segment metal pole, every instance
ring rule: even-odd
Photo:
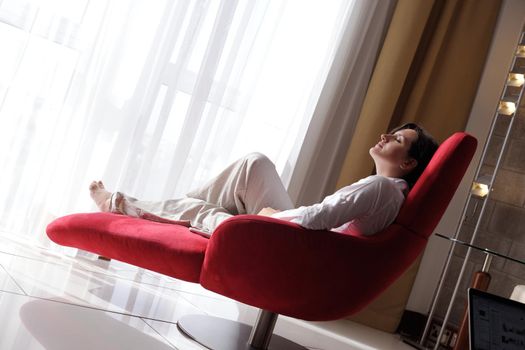
[[[256,322],[252,329],[248,342],[252,348],[260,350],[267,350],[270,342],[277,319],[280,314],[274,313],[266,310],[260,309]]]
[[[492,260],[492,254],[491,254],[487,252],[486,251],[486,255],[482,269],[482,272],[488,273]]]

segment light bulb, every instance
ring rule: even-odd
[[[520,87],[524,84],[525,80],[525,78],[524,74],[512,73],[510,73],[507,80],[507,85],[515,87]]]
[[[500,114],[507,115],[512,115],[516,110],[516,105],[512,102],[500,101],[498,109],[498,113]]]
[[[489,190],[488,185],[482,183],[474,182],[473,182],[471,190],[471,193],[475,195],[483,198],[484,197],[488,194]]]
[[[516,52],[516,55],[520,57],[525,57],[525,45],[519,45]]]

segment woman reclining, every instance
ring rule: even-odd
[[[376,173],[355,183],[342,188],[319,203],[295,208],[282,183],[273,163],[264,155],[257,153],[250,154],[228,166],[216,177],[201,187],[188,193],[184,198],[155,202],[141,201],[120,192],[111,193],[105,189],[102,181],[93,181],[90,186],[90,194],[101,211],[123,214],[155,221],[188,225],[191,230],[206,235],[211,235],[216,227],[223,221],[235,215],[246,214],[259,214],[294,222],[308,229],[329,230],[340,232],[355,232],[365,235],[371,235],[378,232],[393,222],[402,205],[410,187],[415,183],[432,157],[438,146],[435,140],[415,123],[408,123],[380,136],[379,142],[368,151],[375,163]]]

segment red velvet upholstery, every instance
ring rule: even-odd
[[[66,216],[58,219],[49,224],[46,231],[49,237],[58,244],[74,247],[109,257],[180,279],[198,283],[202,264],[208,240],[189,231],[185,226],[171,225],[120,215],[108,213],[86,213]]]
[[[59,244],[77,247],[181,279],[200,283],[206,288],[244,303],[281,314],[308,320],[329,320],[343,317],[359,310],[370,302],[403,273],[423,250],[429,236],[437,224],[456,189],[475,151],[476,139],[464,133],[457,133],[443,143],[408,197],[396,221],[382,232],[370,237],[343,234],[327,231],[306,230],[294,224],[270,218],[250,215],[236,216],[220,225],[209,240],[189,232],[187,228],[105,213],[77,214],[58,219],[49,225],[47,231],[50,238]]]
[[[272,218],[260,218],[256,216],[244,216],[224,223],[218,228],[209,244],[201,276],[201,284],[206,288],[241,302],[292,317],[309,320],[330,320],[340,318],[358,311],[395,280],[402,271],[406,269],[424,248],[427,241],[398,225],[392,225],[379,235],[371,237],[359,237],[332,232],[307,230],[290,223],[285,224]]]

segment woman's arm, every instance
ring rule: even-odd
[[[257,215],[266,216],[271,216],[276,213],[280,212],[280,210],[277,210],[270,207],[265,207],[267,208],[263,208]]]
[[[340,226],[355,219],[368,214],[374,206],[377,200],[380,190],[381,182],[385,180],[380,177],[369,177],[344,188],[329,196],[325,197],[323,201],[309,206],[304,206],[294,209],[283,211],[273,217],[296,223],[307,229],[321,230],[325,229],[329,230]]]

